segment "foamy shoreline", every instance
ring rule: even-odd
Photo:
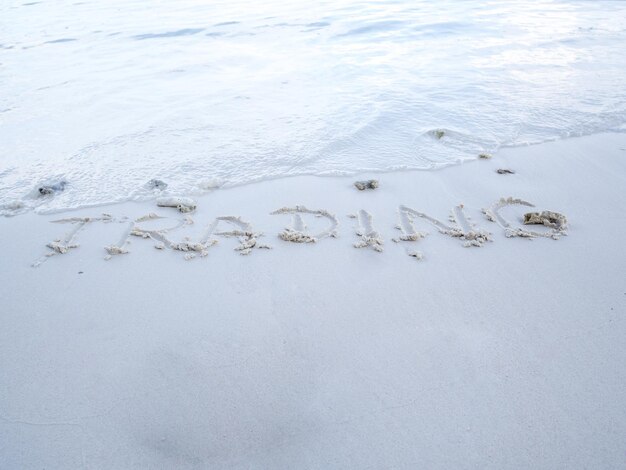
[[[197,209],[186,214],[151,203],[126,203],[43,216],[32,214],[0,219],[0,239],[5,249],[0,277],[0,389],[0,457],[7,468],[412,468],[616,468],[622,463],[626,418],[625,410],[626,255],[618,236],[626,227],[621,209],[626,202],[626,134],[602,134],[522,148],[503,149],[492,158],[433,171],[378,174],[380,188],[358,192],[351,183],[370,177],[293,177],[219,190],[197,198]],[[499,219],[482,213],[509,197],[533,203],[537,208],[503,207],[500,216],[511,225],[549,234],[550,229],[519,225],[523,212],[551,210],[568,216],[569,236],[528,240],[510,236]],[[83,225],[73,241],[65,236],[80,224],[55,219],[103,218]],[[54,240],[80,246],[47,258]],[[171,228],[160,241],[156,230]],[[497,174],[496,169],[511,169],[515,174]],[[162,217],[136,221],[152,213]]]
[[[70,185],[49,210],[148,196],[142,186],[154,177],[169,182],[174,191],[192,192],[207,175],[233,185],[296,174],[351,173],[356,169],[431,168],[474,158],[478,153],[512,145],[604,131],[626,131],[626,90],[623,65],[626,61],[626,7],[624,2],[608,0],[580,1],[567,0],[507,2],[495,8],[490,3],[403,1],[394,3],[354,0],[338,0],[328,3],[233,0],[226,2],[132,2],[117,0],[96,3],[61,0],[53,1],[0,2],[0,18],[4,19],[0,45],[2,93],[0,100],[0,140],[2,147],[0,174],[0,205],[39,202],[27,199],[32,188],[65,180]]]

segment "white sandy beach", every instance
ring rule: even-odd
[[[356,178],[299,176],[215,191],[197,199],[197,210],[186,215],[151,203],[127,203],[44,216],[30,213],[0,220],[0,239],[3,249],[0,276],[0,468],[105,468],[364,469],[526,469],[623,469],[626,446],[626,252],[621,236],[626,230],[626,134],[600,134],[527,147],[502,149],[489,160],[479,160],[437,171],[366,174]],[[144,224],[153,228],[169,227],[188,215],[194,222],[171,234],[172,239],[197,238],[217,216],[239,216],[265,235],[257,240],[273,249],[254,249],[245,257],[234,251],[239,241],[222,237],[204,256],[185,261],[185,253],[169,249],[156,250],[154,240],[131,236],[128,252],[105,261],[105,246],[118,244],[129,224],[116,222],[125,216],[135,219],[152,212],[168,218]],[[416,229],[430,232],[423,240],[396,243],[399,206],[405,205],[448,224],[448,213],[460,203],[473,222],[492,233],[493,241],[467,249],[461,240],[444,235],[422,218],[415,221]],[[568,235],[556,240],[507,238],[503,228],[480,213],[503,197],[522,198],[537,207],[505,207],[500,214],[518,228],[523,212],[553,210],[568,216]],[[277,236],[291,221],[291,215],[269,215],[274,210],[299,205],[328,211],[338,219],[337,235],[303,245],[284,241]],[[51,250],[45,246],[75,226],[50,222],[70,217],[100,217],[104,212],[117,221],[90,223],[77,236],[78,247],[46,259],[38,268],[31,265]],[[369,211],[385,251],[355,247],[358,210]],[[326,229],[326,217],[301,216],[313,235]],[[351,184],[363,178],[378,178],[380,188],[359,192]],[[414,249],[423,253],[422,261],[406,254]],[[497,175],[498,167],[514,170],[515,174]]]

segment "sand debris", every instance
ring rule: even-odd
[[[61,254],[66,254],[71,248],[76,248],[80,245],[76,243],[69,243],[60,239],[57,239],[48,243],[46,246],[51,249],[56,253]]]
[[[561,230],[567,227],[567,218],[562,214],[556,212],[550,211],[543,211],[541,212],[531,212],[524,214],[524,219],[523,224],[528,225],[535,224],[542,225],[559,230]]]
[[[499,174],[515,174],[515,171],[508,169],[498,169],[495,171]]]
[[[317,242],[318,238],[303,233],[289,228],[285,228],[282,232],[279,233],[279,238],[285,241],[296,243],[313,243]]]
[[[479,153],[479,158],[482,159],[491,159],[492,157],[492,155],[487,153],[481,153],[480,155]]]
[[[170,207],[175,208],[181,212],[186,213],[194,211],[196,208],[196,201],[190,198],[180,197],[165,197],[157,199],[157,206],[162,207]]]
[[[428,232],[423,231],[419,232],[420,231],[415,231],[415,233],[405,234],[402,235],[391,240],[398,244],[399,242],[404,241],[414,242],[424,238],[428,235]]]
[[[108,256],[104,259],[110,259],[112,255],[117,255],[128,254],[128,250],[122,247],[115,245],[109,245],[111,246],[106,246],[104,247],[107,252],[109,256]]]

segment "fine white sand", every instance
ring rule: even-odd
[[[295,177],[216,191],[197,199],[197,210],[187,213],[150,203],[130,203],[44,216],[32,214],[0,219],[2,254],[0,282],[0,468],[130,468],[334,468],[453,469],[476,468],[618,468],[624,465],[626,424],[626,252],[622,238],[626,230],[626,134],[603,134],[528,147],[502,150],[491,158],[432,172],[406,172],[342,178]],[[524,212],[556,211],[568,217],[567,237],[546,227],[520,225]],[[504,205],[490,222],[481,211],[510,196],[537,206]],[[505,223],[511,236],[521,228],[556,237],[505,237]],[[379,189],[357,191],[354,180],[379,179]],[[516,174],[497,174],[499,168],[514,170]]]

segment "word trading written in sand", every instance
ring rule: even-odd
[[[195,237],[185,236],[185,229],[196,223],[190,214],[195,208],[195,202],[181,205],[179,200],[168,204],[158,204],[162,206],[177,208],[187,215],[175,217],[153,213],[149,213],[134,219],[123,216],[118,218],[106,213],[96,217],[73,217],[51,221],[55,224],[69,225],[70,229],[61,237],[46,244],[48,251],[32,265],[39,266],[52,256],[66,254],[78,248],[80,234],[88,227],[100,223],[118,223],[125,226],[117,242],[104,246],[105,259],[110,260],[113,256],[129,254],[131,239],[135,238],[150,241],[157,250],[169,250],[181,253],[185,260],[207,257],[211,248],[219,244],[220,239],[230,238],[238,241],[235,251],[242,255],[249,255],[257,250],[274,248],[264,241],[269,237],[238,216],[218,216],[209,221]],[[398,233],[391,241],[406,248],[407,255],[420,260],[424,258],[424,254],[418,250],[420,241],[429,235],[428,228],[434,228],[439,234],[459,240],[464,247],[481,247],[494,240],[491,232],[471,220],[462,204],[453,208],[445,222],[417,209],[404,205],[398,207],[396,229]],[[509,197],[500,199],[488,208],[482,209],[485,221],[500,226],[506,237],[539,238],[550,238],[556,240],[565,235],[568,223],[565,215],[552,211],[528,211],[520,221],[510,221],[502,215],[502,209],[511,206],[519,206],[533,209],[535,205],[522,199]],[[324,239],[339,237],[339,220],[336,215],[324,209],[310,209],[304,206],[297,205],[274,210],[270,215],[291,217],[291,224],[275,235],[283,242],[305,244],[317,243]],[[354,230],[352,247],[360,249],[365,248],[382,254],[385,247],[385,240],[375,226],[372,214],[363,208],[346,216],[353,221]],[[313,232],[308,227],[306,219],[311,217],[323,220],[324,229]],[[541,227],[533,230],[529,226]]]

